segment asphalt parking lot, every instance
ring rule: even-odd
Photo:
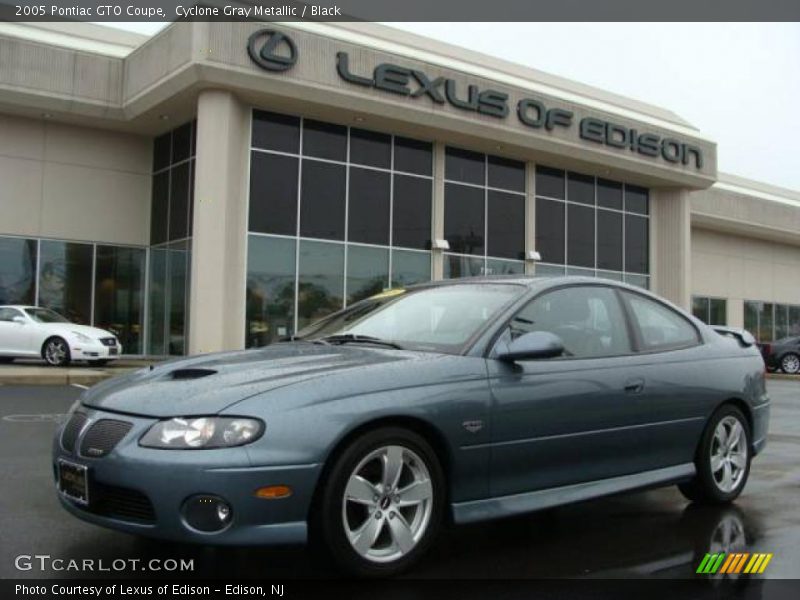
[[[796,579],[800,570],[800,514],[797,510],[800,472],[800,382],[771,380],[768,385],[773,402],[770,437],[766,450],[754,461],[747,489],[735,505],[727,507],[698,507],[688,504],[674,487],[592,501],[496,522],[451,528],[412,575],[421,578],[636,578],[640,577],[695,578],[695,570],[706,552],[767,552],[775,554],[763,577]],[[190,577],[328,577],[337,575],[326,562],[304,548],[222,548],[154,542],[86,524],[65,513],[55,497],[49,447],[58,421],[82,390],[73,386],[22,387],[0,385],[0,474],[3,490],[0,499],[0,577],[78,577],[92,574],[34,570],[17,571],[14,559],[20,555],[49,555],[53,558],[103,559],[107,564],[116,559],[193,558],[194,571],[184,574]],[[162,573],[127,571],[124,575],[143,578],[166,575]]]

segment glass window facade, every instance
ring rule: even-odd
[[[692,311],[693,315],[705,323],[711,325],[717,325],[724,326],[727,322],[727,300],[720,298],[713,298],[709,297],[693,296],[692,301]]]
[[[525,163],[457,148],[447,147],[445,156],[444,235],[451,250],[444,255],[444,277],[449,278],[488,274],[524,273],[525,229]]]
[[[626,282],[645,288],[649,287],[649,194],[648,189],[587,175],[541,166],[537,166],[535,183],[536,201],[535,229],[536,235],[536,248],[542,258],[535,268],[536,274],[546,276],[573,274],[602,277]]]
[[[125,354],[138,355],[144,352],[143,344],[145,267],[147,252],[146,248],[40,239],[0,237],[0,304],[28,304],[50,308],[76,323],[95,326],[109,331],[118,336]]]
[[[388,134],[257,110],[253,112],[250,166],[249,225],[245,338],[247,347],[263,345],[292,334],[312,321],[389,287],[429,280],[431,275],[431,242],[433,150],[431,143]]]
[[[185,353],[188,318],[188,298],[194,194],[194,179],[196,136],[196,122],[189,122],[154,139],[151,217],[151,248],[148,272],[148,338],[146,352],[153,355],[179,355]],[[277,134],[279,138],[282,124],[276,124]]]
[[[800,335],[800,305],[781,304],[746,300],[744,304],[744,328],[750,332],[762,343],[771,342],[789,336]]]

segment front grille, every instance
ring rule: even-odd
[[[125,421],[110,419],[101,419],[92,425],[83,437],[80,448],[80,454],[84,456],[97,458],[105,456],[119,443],[132,427],[132,423]]]
[[[89,511],[98,515],[122,520],[146,523],[154,523],[156,519],[154,508],[149,498],[144,494],[136,490],[95,482],[90,485],[89,495],[90,499]]]
[[[64,427],[61,436],[61,442],[63,449],[71,453],[74,452],[76,442],[80,433],[87,421],[87,418],[84,414],[75,412]]]
[[[117,341],[116,338],[112,337],[107,337],[105,338],[100,338],[100,341],[104,346],[113,347],[117,345]]]

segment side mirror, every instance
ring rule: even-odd
[[[519,360],[541,359],[561,356],[564,351],[564,345],[562,340],[553,333],[545,331],[538,331],[524,334],[514,340],[503,349],[496,352],[496,358],[502,361],[513,362]]]
[[[12,322],[20,324],[24,324],[23,325],[27,323],[26,319],[24,317],[17,315],[19,316],[15,316],[12,318]]]

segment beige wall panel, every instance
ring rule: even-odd
[[[43,122],[0,114],[0,155],[41,160],[44,154],[44,126]]]
[[[748,299],[790,304],[800,304],[800,246],[745,237],[692,227],[692,295],[726,298],[728,302],[728,323],[732,326],[741,326],[743,322],[743,302]]]
[[[80,240],[94,240],[114,243],[143,245],[149,242],[150,175],[136,174],[53,163],[45,163],[44,172],[41,235],[47,237]]]
[[[94,129],[89,129],[53,123],[47,125],[46,132],[45,160],[59,163],[79,165],[148,175],[151,171],[152,157],[152,143],[151,138]]]
[[[37,161],[0,156],[0,221],[0,234],[29,235],[38,235],[40,222],[42,185],[42,163]]]

